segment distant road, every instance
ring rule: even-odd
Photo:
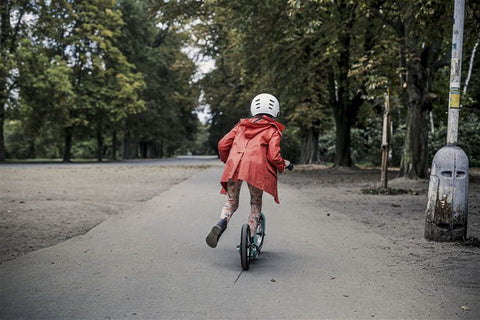
[[[37,166],[41,167],[64,166],[86,167],[91,166],[135,166],[139,165],[144,166],[158,166],[181,165],[209,165],[214,164],[219,161],[217,156],[179,156],[174,158],[156,159],[141,159],[117,161],[93,162],[72,162],[68,163],[60,162],[41,162],[37,163],[33,162],[13,163],[0,163],[0,168],[11,167],[26,167]]]

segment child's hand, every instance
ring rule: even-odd
[[[284,160],[285,164],[285,168],[289,170],[289,171],[293,170],[294,166],[292,165],[294,164],[287,160]]]

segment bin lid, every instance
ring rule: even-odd
[[[443,171],[447,171],[454,172],[461,171],[465,174],[468,174],[469,162],[467,155],[460,147],[456,146],[449,146],[451,145],[440,148],[442,149],[438,150],[434,157],[432,165],[432,175],[437,175]]]

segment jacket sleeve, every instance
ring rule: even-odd
[[[267,154],[267,159],[281,174],[285,169],[285,162],[280,153],[280,145],[281,135],[277,130],[272,136],[268,145]]]
[[[218,150],[220,158],[220,159],[224,164],[227,160],[238,128],[237,124],[233,129],[222,138],[218,143]]]

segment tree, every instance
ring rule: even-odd
[[[452,3],[444,1],[423,1],[417,2],[405,1],[385,2],[381,7],[381,12],[377,12],[378,16],[393,29],[397,38],[400,61],[400,100],[407,111],[406,130],[399,176],[413,179],[426,177],[428,165],[428,128],[429,114],[433,108],[433,104],[438,95],[431,90],[436,72],[449,64],[449,48],[447,39],[451,39],[446,30],[451,30],[451,24],[437,23],[439,21],[450,21],[452,16]]]
[[[2,0],[0,7],[0,162],[5,160],[4,124],[5,120],[5,113],[9,99],[11,98],[12,92],[16,89],[17,81],[16,62],[15,57],[19,42],[27,37],[29,24],[26,18],[29,14],[33,14],[35,9],[31,1],[25,0]]]
[[[53,128],[60,131],[58,126],[69,121],[69,109],[72,105],[74,101],[74,94],[72,86],[70,82],[71,70],[66,64],[61,57],[56,56],[51,59],[46,55],[42,47],[33,43],[29,40],[23,40],[17,50],[18,80],[19,98],[18,105],[15,110],[17,118],[21,120],[24,128],[24,132],[29,136],[31,143],[31,148],[30,157],[35,157],[35,139],[42,128],[49,119],[52,119]]]
[[[145,110],[138,114],[127,117],[124,122],[124,158],[132,157],[132,149],[137,150],[138,145],[142,157],[153,156],[157,157],[170,156],[185,146],[187,141],[192,140],[196,132],[197,120],[194,111],[197,104],[198,93],[195,85],[192,81],[196,68],[193,62],[181,50],[188,42],[188,38],[181,26],[174,23],[176,6],[175,1],[169,2],[157,7],[158,3],[150,7],[141,2],[132,0],[124,0],[119,3],[126,24],[122,27],[122,36],[119,42],[119,47],[123,54],[135,65],[136,71],[142,73],[146,85],[140,96],[145,102]],[[153,16],[159,16],[161,27],[157,26]]]
[[[46,53],[52,60],[59,56],[69,68],[69,83],[74,93],[73,103],[64,106],[64,116],[60,118],[64,134],[64,148],[63,161],[70,161],[74,127],[83,126],[95,129],[97,144],[97,160],[102,161],[104,132],[108,126],[113,127],[124,119],[127,115],[139,112],[143,106],[143,102],[136,97],[143,86],[142,76],[133,72],[133,67],[117,47],[117,40],[120,35],[120,28],[123,24],[120,11],[115,7],[115,1],[109,0],[94,0],[74,2],[65,0],[55,0],[53,1],[41,1],[35,36],[38,40],[39,44],[44,46]]]
[[[310,163],[318,161],[319,156],[318,141],[321,130],[330,126],[330,121],[325,119],[334,116],[336,127],[336,145],[335,166],[351,166],[351,128],[355,124],[358,110],[365,100],[368,81],[372,82],[373,77],[367,76],[371,69],[373,52],[378,36],[376,32],[380,26],[378,20],[373,21],[367,17],[368,9],[376,4],[360,3],[356,1],[299,1],[278,2],[263,1],[252,4],[227,1],[218,1],[211,8],[213,12],[206,21],[221,28],[213,29],[216,40],[210,43],[214,57],[224,70],[228,70],[235,80],[229,82],[237,85],[229,90],[240,90],[242,97],[252,97],[256,93],[270,90],[284,102],[282,109],[290,125],[301,127],[301,155],[299,159],[301,163]]]
[[[195,31],[198,38],[203,40],[203,45],[202,50],[204,54],[215,60],[216,68],[205,76],[199,83],[202,93],[202,104],[209,106],[211,117],[209,121],[209,130],[208,147],[212,150],[217,150],[217,143],[240,119],[249,116],[250,98],[246,92],[246,85],[242,80],[240,75],[241,71],[234,65],[239,62],[235,60],[237,53],[232,50],[233,55],[228,54],[230,48],[235,39],[230,36],[235,34],[230,31],[228,23],[231,18],[220,5],[211,7],[206,6],[204,12],[203,18],[206,22],[195,26]]]
[[[314,117],[322,113],[317,92],[313,89],[318,85],[313,81],[311,57],[317,53],[311,39],[303,40],[293,18],[289,16],[289,7],[287,3],[278,3],[274,5],[268,2],[244,3],[225,1],[217,1],[214,6],[206,6],[204,11],[208,13],[204,18],[205,24],[201,25],[199,37],[205,41],[204,53],[215,59],[217,68],[201,83],[205,94],[205,100],[212,112],[212,126],[210,126],[212,148],[221,136],[226,133],[241,116],[248,116],[250,101],[257,93],[270,92],[277,96],[281,102],[282,116],[281,121],[288,120],[293,124],[302,128],[303,135],[302,162],[315,162],[318,158],[318,118]],[[297,108],[302,110],[295,112]]]

